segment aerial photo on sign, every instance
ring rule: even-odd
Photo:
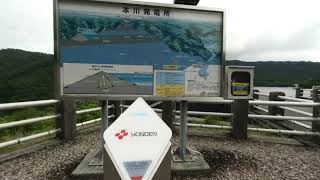
[[[76,4],[67,1],[59,3],[59,23],[58,27],[59,43],[59,53],[62,89],[64,94],[107,94],[142,95],[173,96],[220,96],[223,36],[222,13],[211,11],[203,11],[132,4],[104,3],[97,3],[81,1]]]

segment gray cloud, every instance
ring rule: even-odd
[[[260,57],[268,57],[268,54],[275,53],[279,53],[279,57],[273,57],[273,60],[279,59],[285,59],[289,60],[294,56],[298,57],[302,51],[317,51],[320,47],[320,21],[309,25],[299,30],[287,37],[281,38],[276,38],[275,34],[270,33],[268,32],[253,39],[249,39],[242,47],[242,48],[237,50],[229,49],[230,55],[229,53],[228,58],[233,59],[240,59],[249,58],[251,59],[255,57],[259,58]],[[285,57],[281,57],[281,54],[291,54],[289,59]],[[309,59],[313,57],[311,57],[304,57]],[[313,60],[320,60],[320,59],[310,59]],[[290,27],[287,28],[290,29]]]

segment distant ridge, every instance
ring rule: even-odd
[[[16,49],[0,49],[0,103],[22,101],[45,99],[53,98],[53,55],[37,52],[33,52]],[[307,62],[303,61],[299,62],[277,61],[267,61],[247,62],[236,60],[226,61],[226,64],[230,65],[256,66],[255,86],[291,86],[296,83],[303,84],[307,87],[316,84],[320,85],[320,63],[316,62]]]
[[[255,66],[255,86],[292,86],[296,83],[301,84],[307,87],[309,87],[316,84],[320,84],[320,62],[312,62],[300,61],[296,62],[288,61],[264,61],[248,62],[236,60],[230,60],[225,64],[230,65],[254,66]]]
[[[53,98],[53,55],[43,53],[26,51],[17,49],[1,49],[0,52],[0,103],[22,101],[36,100]]]

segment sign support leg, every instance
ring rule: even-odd
[[[186,155],[187,137],[187,115],[188,105],[187,101],[181,101],[180,104],[180,117],[181,121],[180,126],[180,153],[179,151],[181,160],[185,160]]]
[[[186,101],[180,101],[180,134],[180,146],[173,152],[172,157],[172,161],[173,159],[171,166],[172,173],[177,174],[183,175],[188,172],[188,173],[193,174],[206,175],[210,173],[210,168],[206,161],[204,160],[203,155],[199,152],[191,149],[187,147],[187,129],[188,131],[187,126],[188,121],[187,120],[188,102]]]
[[[101,128],[102,148],[103,148],[105,143],[103,139],[103,134],[106,129],[107,129],[108,125],[108,102],[107,100],[103,100],[102,102],[101,100]]]

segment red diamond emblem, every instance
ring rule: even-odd
[[[128,131],[127,133],[126,130],[121,130],[120,133],[116,133],[115,136],[120,140],[121,140],[128,135]]]

